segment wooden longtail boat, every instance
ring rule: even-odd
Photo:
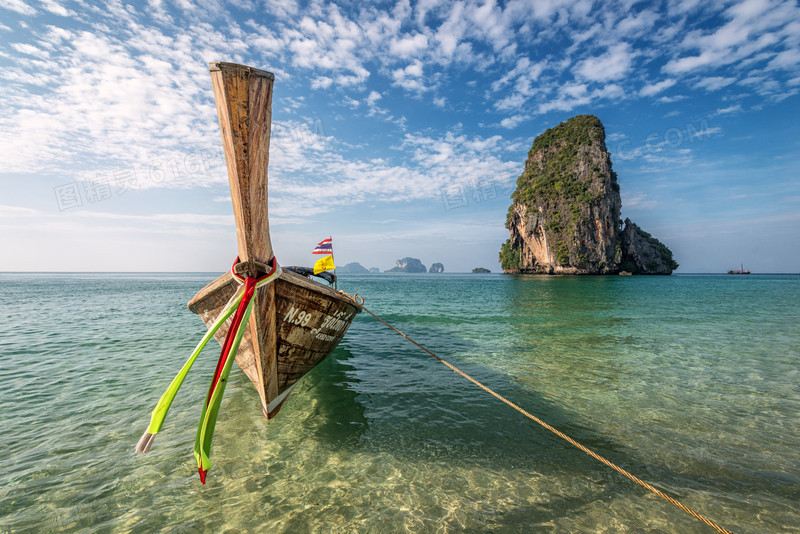
[[[257,289],[254,297],[255,305],[234,361],[253,383],[261,399],[262,409],[268,419],[274,417],[296,383],[334,350],[361,309],[353,298],[284,268],[275,281]],[[215,62],[209,65],[224,149],[237,232],[239,259],[236,270],[246,276],[260,277],[274,261],[268,222],[268,167],[271,126],[271,106],[274,74],[238,64]],[[229,271],[199,291],[187,306],[210,327],[240,286]],[[214,334],[220,345],[224,342],[230,323],[230,319]]]

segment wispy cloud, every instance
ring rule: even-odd
[[[741,104],[736,104],[734,105],[717,109],[715,113],[717,115],[722,115],[740,112],[743,110]]]
[[[33,15],[37,13],[36,9],[35,9],[23,1],[21,0],[0,0],[0,7],[19,13],[23,15]]]
[[[698,81],[696,85],[698,87],[706,89],[708,91],[715,91],[723,88],[728,86],[736,81],[736,78],[732,77],[714,76],[704,78]]]
[[[666,90],[675,85],[676,80],[672,79],[667,79],[656,83],[646,85],[639,91],[639,95],[645,97],[650,97],[660,93]]]
[[[624,212],[643,210],[649,210],[656,209],[660,203],[655,199],[649,198],[646,193],[638,192],[629,192],[626,190],[621,192],[622,207]]]
[[[697,30],[690,31],[680,43],[680,48],[690,53],[670,60],[663,69],[670,74],[678,74],[723,66],[743,60],[777,45],[787,36],[797,37],[798,30],[792,22],[798,20],[798,6],[792,2],[773,2],[758,0],[750,0],[729,6],[722,15],[727,21],[723,26],[711,28],[707,31]]]

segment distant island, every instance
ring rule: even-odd
[[[444,271],[444,267],[442,263],[433,263],[430,268],[428,272],[433,273],[443,273]]]
[[[424,273],[428,271],[419,259],[408,257],[396,260],[396,266],[384,272],[389,273]]]
[[[490,273],[492,272],[488,269],[481,267],[477,267],[471,270],[472,273]]]
[[[357,262],[352,262],[342,266],[336,268],[338,274],[361,274],[378,273],[381,271],[375,267],[367,269]]]
[[[337,267],[337,272],[343,274],[364,274],[370,272],[358,262],[353,262],[342,266]]]
[[[669,248],[627,218],[623,224],[620,217],[621,207],[620,189],[605,143],[605,130],[600,120],[592,115],[579,115],[537,136],[528,154],[523,173],[519,177],[505,221],[511,237],[500,248],[499,259],[504,273],[557,274],[618,274],[623,271],[635,274],[670,274],[678,267]]]

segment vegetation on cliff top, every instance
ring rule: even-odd
[[[580,115],[547,130],[536,138],[529,152],[525,170],[517,180],[517,187],[512,196],[513,201],[533,208],[534,199],[541,202],[563,199],[568,200],[575,208],[575,212],[580,207],[591,204],[600,199],[590,193],[587,183],[581,180],[578,175],[578,166],[581,158],[579,152],[581,148],[591,146],[603,140],[605,135],[603,125],[595,115]],[[592,170],[596,176],[600,176],[600,168],[594,163]],[[537,153],[544,156],[540,163],[532,159]],[[616,175],[612,172],[612,182],[616,187]]]

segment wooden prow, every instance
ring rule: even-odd
[[[246,265],[248,276],[257,277],[264,274],[257,264],[270,264],[274,256],[269,231],[268,206],[268,178],[269,146],[271,131],[271,106],[274,77],[272,73],[242,65],[212,61],[209,65],[222,137],[237,233],[239,260]],[[254,360],[257,370],[257,386],[264,410],[268,412],[268,404],[278,396],[277,344],[274,283],[257,290],[254,297],[255,305],[248,326],[253,346]]]
[[[209,66],[222,136],[236,226],[239,257],[242,262],[254,261],[268,265],[273,257],[268,218],[268,178],[269,146],[271,131],[271,105],[274,77],[272,73],[242,65],[213,61]],[[255,264],[250,264],[247,269],[250,276],[259,276]]]

